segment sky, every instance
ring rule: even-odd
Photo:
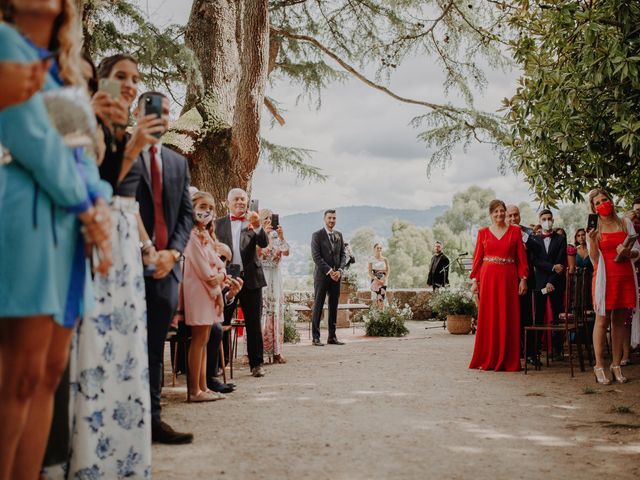
[[[510,204],[533,200],[527,184],[513,174],[501,175],[498,171],[498,161],[494,152],[486,145],[472,144],[465,153],[461,148],[454,152],[451,164],[446,169],[434,171],[428,178],[426,168],[430,152],[417,137],[419,131],[408,125],[412,118],[425,112],[424,108],[400,103],[354,79],[332,85],[322,92],[322,105],[319,110],[305,101],[295,102],[300,91],[286,84],[280,84],[268,89],[267,94],[279,103],[286,125],[271,127],[269,112],[264,112],[262,136],[273,143],[310,149],[314,151],[310,161],[329,177],[324,184],[298,180],[292,172],[273,173],[268,164],[260,164],[254,175],[252,196],[261,199],[261,205],[283,215],[343,206],[368,205],[395,208],[425,209],[433,206],[450,204],[455,193],[474,185],[495,189],[497,197]],[[403,96],[439,103],[456,102],[455,95],[445,96],[442,84],[442,75],[430,57],[411,58],[396,71],[389,84],[390,89]],[[186,24],[192,2],[188,0],[138,0],[139,5],[157,25]],[[488,111],[497,111],[502,98],[512,96],[518,72],[487,71],[489,87],[476,97],[476,107]]]

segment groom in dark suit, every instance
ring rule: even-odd
[[[145,276],[149,370],[151,405],[152,439],[155,442],[172,444],[189,443],[193,440],[193,434],[176,432],[171,427],[161,420],[160,400],[164,346],[170,323],[177,307],[179,282],[181,281],[180,259],[190,236],[193,220],[191,198],[189,192],[190,178],[187,159],[162,145],[159,139],[145,146],[138,159],[142,166],[142,180],[139,185],[136,197],[139,203],[140,214],[146,230],[153,239],[157,254],[156,269],[152,276]],[[159,95],[163,96],[163,119],[166,127],[168,125],[169,101],[164,95],[148,91],[139,98],[138,108],[145,105],[146,96]]]
[[[550,303],[552,312],[552,322],[557,323],[563,307],[565,280],[565,267],[567,260],[567,243],[565,237],[556,233],[553,229],[553,215],[550,210],[544,209],[539,214],[539,222],[542,227],[542,235],[533,237],[533,262],[535,271],[536,287],[534,295],[535,305],[535,322],[538,326],[543,324],[548,299]],[[561,333],[556,333],[553,338],[554,351],[558,353],[562,350],[563,337]]]
[[[263,366],[263,346],[261,326],[262,290],[266,283],[261,263],[257,256],[257,247],[266,248],[269,244],[268,235],[261,225],[259,216],[257,212],[247,212],[248,196],[244,190],[238,188],[230,190],[227,199],[230,215],[219,218],[215,221],[215,233],[218,240],[228,246],[233,253],[231,263],[239,266],[244,284],[234,300],[234,304],[239,301],[244,314],[248,354],[251,373],[254,377],[262,377],[265,373]]]
[[[314,281],[314,304],[312,317],[313,333],[313,346],[323,346],[320,340],[320,322],[326,297],[329,296],[328,307],[328,344],[343,345],[336,337],[337,310],[340,291],[340,280],[347,261],[344,240],[340,232],[334,230],[336,222],[336,210],[326,210],[324,214],[325,228],[313,233],[311,244],[312,257],[315,264]]]

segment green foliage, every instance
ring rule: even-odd
[[[357,277],[358,285],[368,283],[368,278],[367,266],[369,261],[373,255],[373,246],[376,240],[376,235],[374,230],[369,227],[363,227],[355,231],[348,242],[356,259],[356,263],[351,265],[348,271],[354,273]]]
[[[299,179],[304,180],[322,181],[323,182],[327,180],[327,176],[323,174],[321,169],[308,163],[308,161],[311,157],[311,151],[306,149],[292,147],[288,147],[271,143],[262,137],[261,142],[261,157],[270,163],[273,172],[279,172],[286,170],[295,172]]]
[[[436,225],[447,225],[456,236],[466,232],[470,234],[473,226],[486,226],[490,224],[490,219],[488,211],[489,202],[497,197],[494,190],[490,188],[484,188],[477,186],[471,186],[467,190],[454,194],[452,202],[452,207],[434,221]]]
[[[295,344],[300,342],[300,335],[296,327],[296,319],[293,313],[289,308],[285,308],[283,316],[284,324],[284,343],[291,343]]]
[[[434,241],[433,234],[430,230],[421,228],[403,221],[395,221],[392,226],[392,233],[386,255],[389,261],[390,267],[389,287],[394,288],[406,288],[426,286],[429,264]]]
[[[523,71],[516,94],[505,102],[511,133],[506,145],[512,147],[515,162],[538,197],[548,205],[556,205],[560,200],[581,201],[583,193],[597,186],[603,186],[618,197],[631,198],[640,190],[640,178],[636,171],[640,160],[640,28],[640,2],[624,0],[600,0],[596,2],[580,2],[573,0],[556,0],[542,4],[525,0],[512,0],[509,23],[517,34],[512,44],[514,56]]]
[[[412,320],[412,313],[410,308],[406,304],[404,308],[400,309],[397,304],[393,303],[382,308],[373,305],[368,312],[364,315],[366,332],[366,336],[391,337],[399,337],[407,335],[409,331],[404,322]]]
[[[159,28],[153,25],[143,13],[132,1],[122,0],[82,0],[83,27],[86,50],[97,60],[116,53],[128,53],[138,60],[145,88],[166,91],[179,105],[184,82],[190,82],[196,84],[202,84],[197,62],[192,51],[185,46],[183,40],[185,26],[171,25],[165,28]]]
[[[429,307],[439,320],[444,320],[447,315],[468,315],[475,318],[477,315],[477,306],[471,294],[468,290],[440,289],[434,293],[429,301]]]

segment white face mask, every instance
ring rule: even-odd
[[[541,225],[544,231],[550,231],[552,228],[554,223],[553,220],[546,220],[542,222]]]
[[[212,221],[212,216],[211,212],[207,211],[196,211],[195,214],[196,219],[202,224],[206,226]]]

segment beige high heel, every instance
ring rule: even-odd
[[[610,371],[614,379],[619,383],[626,383],[629,381],[628,380],[622,373],[620,364],[616,366],[612,365],[610,367]]]
[[[603,385],[609,385],[611,382],[606,376],[603,368],[595,367],[593,369],[596,380],[597,383]]]

